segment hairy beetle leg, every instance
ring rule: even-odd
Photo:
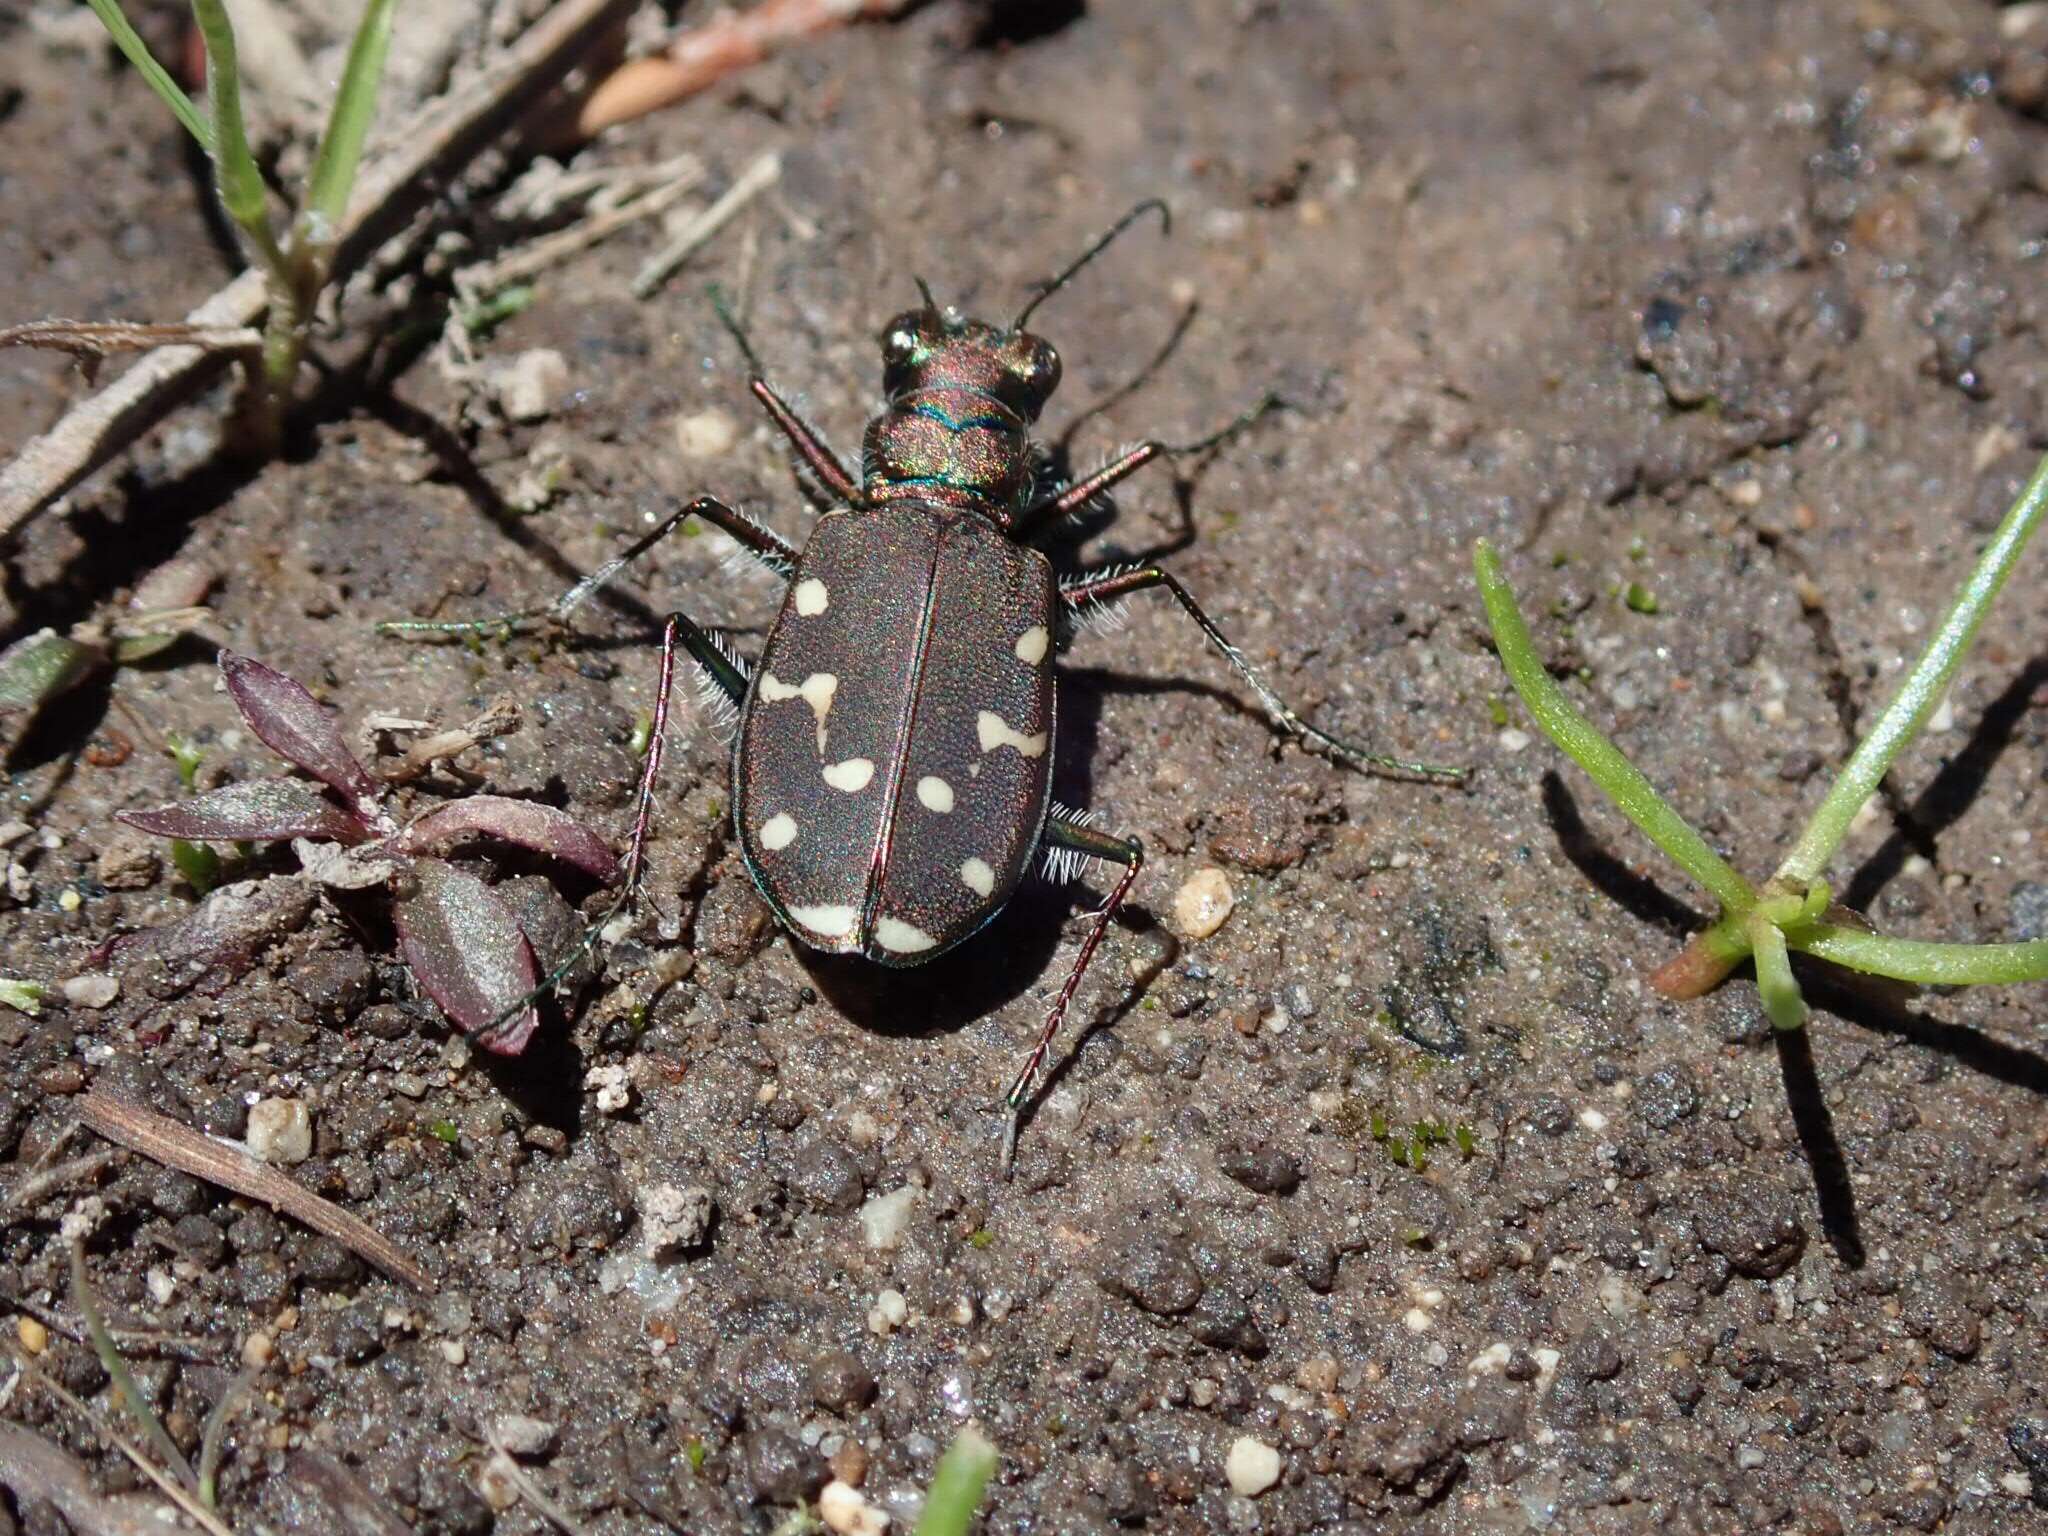
[[[859,485],[819,434],[794,411],[762,377],[751,380],[751,389],[777,427],[789,440],[801,458],[829,491],[850,508],[868,505]]]
[[[561,621],[693,516],[725,532],[764,565],[784,576],[794,567],[798,553],[771,530],[711,497],[700,497],[683,506],[554,601],[544,607],[478,619],[454,621],[414,620],[382,621],[374,627],[380,635],[441,635],[502,633],[538,621]]]
[[[1171,573],[1149,566],[1095,577],[1083,577],[1062,584],[1061,599],[1068,613],[1078,620],[1092,607],[1152,588],[1164,588],[1195,623],[1216,650],[1259,699],[1276,728],[1312,744],[1318,744],[1340,761],[1400,776],[1454,782],[1463,781],[1467,771],[1462,768],[1401,759],[1364,750],[1329,733],[1303,719],[1263,678]]]
[[[1046,846],[1125,865],[1124,872],[1097,917],[1041,1029],[1040,1035],[1005,1098],[1008,1115],[1001,1147],[1001,1162],[1005,1178],[1011,1173],[1019,1131],[1041,1069],[1069,1005],[1110,924],[1143,866],[1143,846],[1138,840],[1113,837],[1078,821],[1055,815],[1048,819],[1042,840]]]

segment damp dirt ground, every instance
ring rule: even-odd
[[[1046,431],[1082,469],[1134,438],[1199,436],[1274,388],[1286,404],[1215,455],[1145,472],[1056,551],[1067,568],[1160,556],[1315,720],[1392,752],[1471,765],[1468,790],[1362,777],[1285,744],[1167,603],[1066,654],[1056,792],[1151,850],[1130,914],[1082,989],[1055,1082],[999,1178],[999,1096],[1106,887],[1032,885],[958,956],[918,973],[824,966],[775,930],[730,845],[726,750],[702,727],[677,744],[655,818],[651,917],[524,1060],[486,1060],[417,993],[374,902],[314,903],[237,979],[80,1007],[57,993],[107,939],[188,914],[193,892],[115,813],[179,794],[163,732],[203,747],[202,783],[277,771],[233,714],[196,639],[67,703],[13,762],[0,966],[54,987],[41,1018],[0,1011],[0,1189],[41,1164],[93,1081],[233,1138],[260,1097],[304,1103],[314,1146],[292,1174],[416,1254],[439,1288],[419,1295],[290,1222],[127,1153],[0,1217],[0,1307],[50,1324],[39,1367],[116,1413],[71,1303],[62,1218],[85,1218],[88,1269],[144,1384],[187,1449],[248,1358],[266,1362],[228,1437],[221,1508],[238,1529],[540,1531],[546,1518],[486,1472],[492,1434],[586,1531],[782,1531],[834,1474],[907,1531],[940,1449],[972,1422],[1001,1450],[989,1531],[2041,1531],[2048,1509],[2048,1003],[2036,989],[1828,997],[1804,1035],[1774,1039],[1742,979],[1701,1002],[1664,1002],[1645,985],[1705,904],[1532,728],[1485,642],[1468,563],[1476,536],[1500,544],[1555,671],[1661,787],[1752,875],[1770,869],[2048,439],[2048,15],[1969,1],[1200,4],[930,7],[822,40],[585,150],[578,168],[701,156],[714,191],[772,150],[783,176],[651,299],[628,289],[659,233],[635,227],[536,280],[532,304],[475,344],[486,366],[552,349],[567,373],[527,422],[422,347],[373,385],[332,387],[286,461],[253,473],[217,459],[218,399],[180,414],[29,531],[5,568],[13,628],[104,618],[173,556],[212,568],[211,636],[305,679],[355,732],[372,713],[455,724],[510,696],[523,726],[459,760],[476,786],[550,801],[621,837],[655,673],[652,619],[676,605],[758,647],[777,592],[711,535],[673,540],[569,638],[435,648],[377,639],[374,619],[541,603],[682,495],[713,492],[799,539],[810,515],[703,292],[732,293],[773,376],[845,452],[877,399],[877,332],[926,278],[943,302],[1002,317],[1127,206],[1166,198],[1174,232],[1137,228],[1033,319],[1067,362]],[[174,316],[231,272],[177,133],[133,78],[17,8],[0,17],[6,316]],[[2039,938],[2048,919],[2048,619],[2035,550],[1941,713],[1833,867],[1835,889],[1887,931],[1937,940]],[[20,445],[86,388],[60,359],[14,356],[0,368],[0,446]],[[19,1384],[4,1410],[125,1490],[133,1472],[40,1387]],[[650,1258],[647,1206],[661,1185],[709,1192],[710,1226],[683,1252]],[[1175,934],[1174,893],[1206,865],[1226,872],[1236,909],[1212,937]],[[1388,1147],[1419,1120],[1462,1130],[1416,1170]],[[50,1505],[16,1496],[0,1531],[62,1532]],[[1065,428],[1149,361],[1192,315],[1146,387]],[[449,250],[488,253],[497,226],[479,198]],[[440,771],[401,792],[416,807],[465,790]]]

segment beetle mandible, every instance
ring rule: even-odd
[[[1275,727],[1356,766],[1454,780],[1462,771],[1367,753],[1305,721],[1278,695],[1171,574],[1153,564],[1061,579],[1035,542],[1155,457],[1213,446],[1238,425],[1181,449],[1146,440],[1074,483],[1042,487],[1030,433],[1062,375],[1054,346],[1024,328],[1033,311],[1143,214],[1168,210],[1152,199],[1132,209],[1000,328],[941,308],[920,281],[921,306],[894,317],[881,334],[885,406],[867,425],[859,480],[767,382],[737,326],[727,321],[754,371],[750,390],[838,505],[818,519],[801,551],[745,515],[708,496],[685,505],[546,610],[509,619],[564,615],[691,516],[717,527],[785,581],[784,601],[758,661],[749,667],[681,611],[666,619],[653,731],[642,775],[622,902],[630,901],[643,862],[680,646],[737,714],[732,801],[736,835],[747,870],[780,923],[807,946],[899,967],[925,963],[970,937],[1001,910],[1041,854],[1053,865],[1099,860],[1121,869],[1005,1098],[1004,1169],[1042,1065],[1083,975],[1144,863],[1139,840],[1106,834],[1052,802],[1056,654],[1079,620],[1100,606],[1154,587],[1166,590],[1259,700]],[[481,630],[501,620],[387,625],[398,630]]]

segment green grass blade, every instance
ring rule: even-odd
[[[2048,980],[2048,940],[1985,945],[1913,941],[1869,933],[1859,929],[1823,924],[1806,931],[1795,930],[1787,937],[1794,948],[1845,968],[1926,985],[2004,984]]]
[[[269,239],[265,186],[248,145],[240,102],[238,61],[233,31],[222,0],[192,0],[192,11],[204,38],[207,58],[208,98],[213,121],[212,152],[218,195],[231,218],[254,238]]]
[[[1767,921],[1755,920],[1750,924],[1757,985],[1764,1008],[1775,1028],[1782,1031],[1800,1029],[1807,1021],[1808,1009],[1789,964],[1786,937],[1783,931]]]
[[[366,135],[374,116],[391,39],[394,0],[369,0],[357,29],[310,178],[300,218],[315,222],[315,244],[329,245],[344,213],[360,161]]]
[[[1512,683],[1542,730],[1571,757],[1647,836],[1731,912],[1745,913],[1755,905],[1755,894],[1747,882],[1659,794],[1642,773],[1577,709],[1545,669],[1493,548],[1482,539],[1475,545],[1475,571],[1496,646]]]
[[[116,0],[88,0],[88,4],[110,34],[117,47],[210,157],[213,151],[212,133],[196,106],[162,66],[155,60],[120,8]]]
[[[73,1303],[84,1321],[91,1343],[124,1406],[143,1432],[166,1470],[190,1490],[198,1486],[192,1470],[138,1386],[109,1331],[88,1282],[82,1244],[74,1241],[71,1246],[71,1287]]]
[[[993,1445],[972,1427],[962,1429],[940,1460],[913,1536],[967,1536],[988,1482],[996,1468],[999,1457]]]
[[[2048,458],[2044,458],[1986,547],[1927,646],[1874,726],[1859,744],[1779,869],[1779,878],[1794,887],[1807,884],[1821,873],[1846,835],[1851,822],[1877,788],[1897,755],[1919,732],[1940,701],[1971,646],[1977,630],[2048,507]]]

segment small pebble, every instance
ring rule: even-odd
[[[595,1093],[595,1106],[600,1113],[615,1115],[622,1114],[631,1106],[632,1090],[626,1066],[618,1064],[607,1064],[590,1068],[584,1076],[584,1089]]]
[[[906,1185],[894,1191],[868,1199],[860,1208],[859,1217],[865,1243],[869,1248],[883,1252],[893,1251],[901,1246],[912,1211],[922,1198],[922,1191],[911,1185]]]
[[[1226,1477],[1233,1491],[1243,1497],[1255,1497],[1270,1488],[1279,1480],[1282,1469],[1282,1459],[1277,1449],[1249,1436],[1241,1436],[1232,1444],[1226,1460]]]
[[[244,1341],[240,1352],[243,1364],[250,1369],[260,1370],[275,1357],[275,1344],[270,1334],[261,1330],[251,1332]]]
[[[39,1356],[47,1349],[49,1341],[49,1331],[43,1323],[24,1314],[17,1319],[17,1338],[26,1352],[33,1356]]]
[[[550,349],[534,349],[522,353],[491,371],[491,379],[499,405],[506,417],[515,422],[536,422],[551,414],[567,391],[570,377],[567,363],[560,352]]]
[[[310,1112],[302,1100],[265,1097],[249,1108],[245,1144],[250,1154],[264,1161],[288,1165],[300,1163],[310,1157],[313,1147],[313,1127]]]
[[[867,1322],[871,1331],[884,1336],[905,1324],[908,1316],[907,1298],[899,1291],[892,1288],[879,1292],[867,1315]]]
[[[1216,933],[1228,919],[1234,907],[1234,896],[1226,873],[1216,866],[1205,866],[1188,877],[1174,894],[1173,907],[1175,925],[1186,938],[1204,939]]]
[[[94,1010],[105,1009],[119,997],[120,985],[118,978],[108,975],[86,974],[67,979],[62,985],[63,996],[72,1004]]]
[[[498,1417],[493,1423],[492,1432],[496,1444],[515,1457],[532,1458],[544,1454],[553,1444],[557,1431],[557,1425],[525,1414],[506,1414]]]
[[[511,1459],[502,1452],[495,1452],[480,1465],[476,1477],[476,1489],[479,1496],[490,1509],[497,1513],[504,1513],[516,1505],[521,1497],[517,1482],[517,1469]]]
[[[731,451],[737,440],[738,430],[733,417],[721,410],[714,408],[677,417],[675,435],[678,452],[683,458],[697,460],[721,457]]]
[[[646,1251],[650,1257],[659,1258],[700,1246],[708,1233],[716,1207],[712,1190],[699,1184],[684,1188],[663,1182],[640,1190],[637,1199]]]
[[[819,1491],[816,1511],[826,1527],[842,1536],[883,1536],[892,1522],[888,1514],[868,1502],[860,1490],[845,1481],[835,1478]]]

